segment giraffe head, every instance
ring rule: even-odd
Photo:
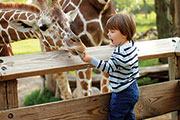
[[[76,11],[70,11],[69,13],[65,14],[62,10],[62,9],[57,0],[52,0],[52,3],[50,7],[48,5],[45,1],[46,0],[37,0],[36,3],[40,9],[40,11],[36,16],[35,18],[30,20],[26,20],[18,19],[11,21],[11,26],[15,28],[17,30],[23,32],[30,32],[35,33],[36,37],[40,38],[45,46],[50,49],[53,50],[57,50],[63,48],[64,48],[69,51],[74,55],[77,55],[84,52],[86,48],[82,42],[79,37],[78,37],[71,31],[70,26],[70,22],[74,20],[77,14]]]

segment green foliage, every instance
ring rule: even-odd
[[[143,77],[145,78],[139,79],[137,80],[138,84],[138,86],[148,85],[151,84],[158,83],[159,81],[159,79],[152,79],[148,77]]]
[[[156,24],[156,13],[154,12],[150,12],[152,13],[147,14],[147,16],[144,14],[135,14],[136,18],[136,21],[137,25],[147,25],[151,24],[155,26]]]
[[[154,12],[149,13],[151,14],[147,14],[147,16],[144,14],[136,14],[136,27],[137,33],[140,32],[144,32],[151,28],[156,27],[156,13]]]
[[[141,13],[147,13],[145,14],[150,13],[153,11],[154,11],[154,0],[113,0],[114,5],[117,11],[122,12],[128,12],[136,14]]]
[[[147,60],[139,61],[139,66],[141,67],[145,67],[150,66],[159,65],[163,63],[160,63],[158,59],[150,59],[152,60]]]
[[[39,92],[40,94],[40,90],[33,91],[30,95],[26,96],[24,101],[24,105],[27,106],[39,104],[51,102],[55,101],[59,101],[60,99],[55,98],[53,93],[51,92],[46,88],[45,89],[44,94],[40,95]]]
[[[26,0],[0,0],[3,2],[17,2],[26,3],[28,1]]]

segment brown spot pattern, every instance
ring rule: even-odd
[[[107,78],[109,78],[109,74],[108,73],[102,72],[102,75],[106,77]]]
[[[5,29],[8,27],[8,22],[4,19],[2,18],[0,22],[2,27]]]
[[[84,96],[88,96],[87,92],[86,94],[85,92]]]
[[[15,11],[10,11],[12,12],[7,12],[4,16],[6,20],[10,20],[9,19],[12,15],[14,12]]]
[[[63,46],[62,42],[60,40],[56,42],[56,45],[59,46]]]
[[[8,32],[11,38],[11,40],[18,40],[17,34],[16,33],[14,29],[10,28],[9,27]]]
[[[32,20],[36,17],[33,15],[29,17],[29,20]]]
[[[15,14],[14,17],[14,19],[17,19],[20,14]]]
[[[1,12],[0,15],[0,19],[4,14],[4,12]]]
[[[102,85],[101,86],[105,85],[106,83],[107,85],[107,80],[105,79],[102,80]]]
[[[87,90],[88,90],[88,84],[86,82],[82,81],[81,82],[82,89]]]
[[[93,39],[97,46],[100,42],[101,43],[103,33],[102,35],[102,33],[99,23],[95,22],[91,22],[93,23],[88,23],[87,26],[87,30],[93,37]]]
[[[80,79],[84,79],[84,75],[82,71],[79,72],[79,77]]]
[[[26,13],[22,13],[19,18],[22,19],[26,20],[27,18],[25,14]]]
[[[58,37],[54,35],[53,38],[56,39]]]
[[[24,34],[29,38],[31,38],[30,34],[31,33],[27,32]]]
[[[43,44],[48,48],[50,48],[49,44],[45,41],[43,41]]]
[[[54,43],[53,39],[51,37],[47,36],[45,36],[45,38],[49,43],[51,46],[55,46]]]
[[[36,12],[34,13],[39,13],[40,12],[39,8],[33,5],[21,3],[14,3],[16,2],[12,3],[14,2],[6,3],[2,3],[4,2],[0,3],[0,8],[3,9],[3,8],[6,9],[15,9],[29,11]]]
[[[108,92],[108,88],[107,87],[103,87],[102,89],[102,93],[104,93]]]
[[[91,79],[91,75],[92,71],[91,69],[87,69],[85,73],[86,73],[86,79],[89,80]]]
[[[2,35],[5,40],[6,43],[9,43],[10,41],[6,32],[4,31],[2,31]]]
[[[83,30],[84,26],[84,25],[80,17],[78,16],[80,15],[78,15],[75,20],[74,22],[71,26],[71,28],[76,35],[79,35],[82,31],[83,33],[84,28]],[[78,24],[78,25],[77,26],[77,24]]]
[[[25,35],[21,32],[17,31],[20,38],[22,40],[26,39]]]

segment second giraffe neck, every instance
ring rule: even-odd
[[[10,25],[9,23],[14,20],[19,19],[31,21],[35,19],[36,19],[37,16],[36,13],[33,13],[28,11],[12,10],[8,10],[4,9],[6,10],[1,9],[0,12],[0,34],[1,32],[0,40],[0,44],[5,43],[10,43],[15,41],[24,40],[28,38],[37,38],[37,35],[35,33],[29,32],[22,32],[18,31],[11,26]]]

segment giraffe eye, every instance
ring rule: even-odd
[[[72,41],[75,42],[77,42],[75,40],[71,38]]]
[[[48,28],[49,27],[45,24],[44,23],[41,27],[40,25],[40,29],[43,31],[46,31]]]

